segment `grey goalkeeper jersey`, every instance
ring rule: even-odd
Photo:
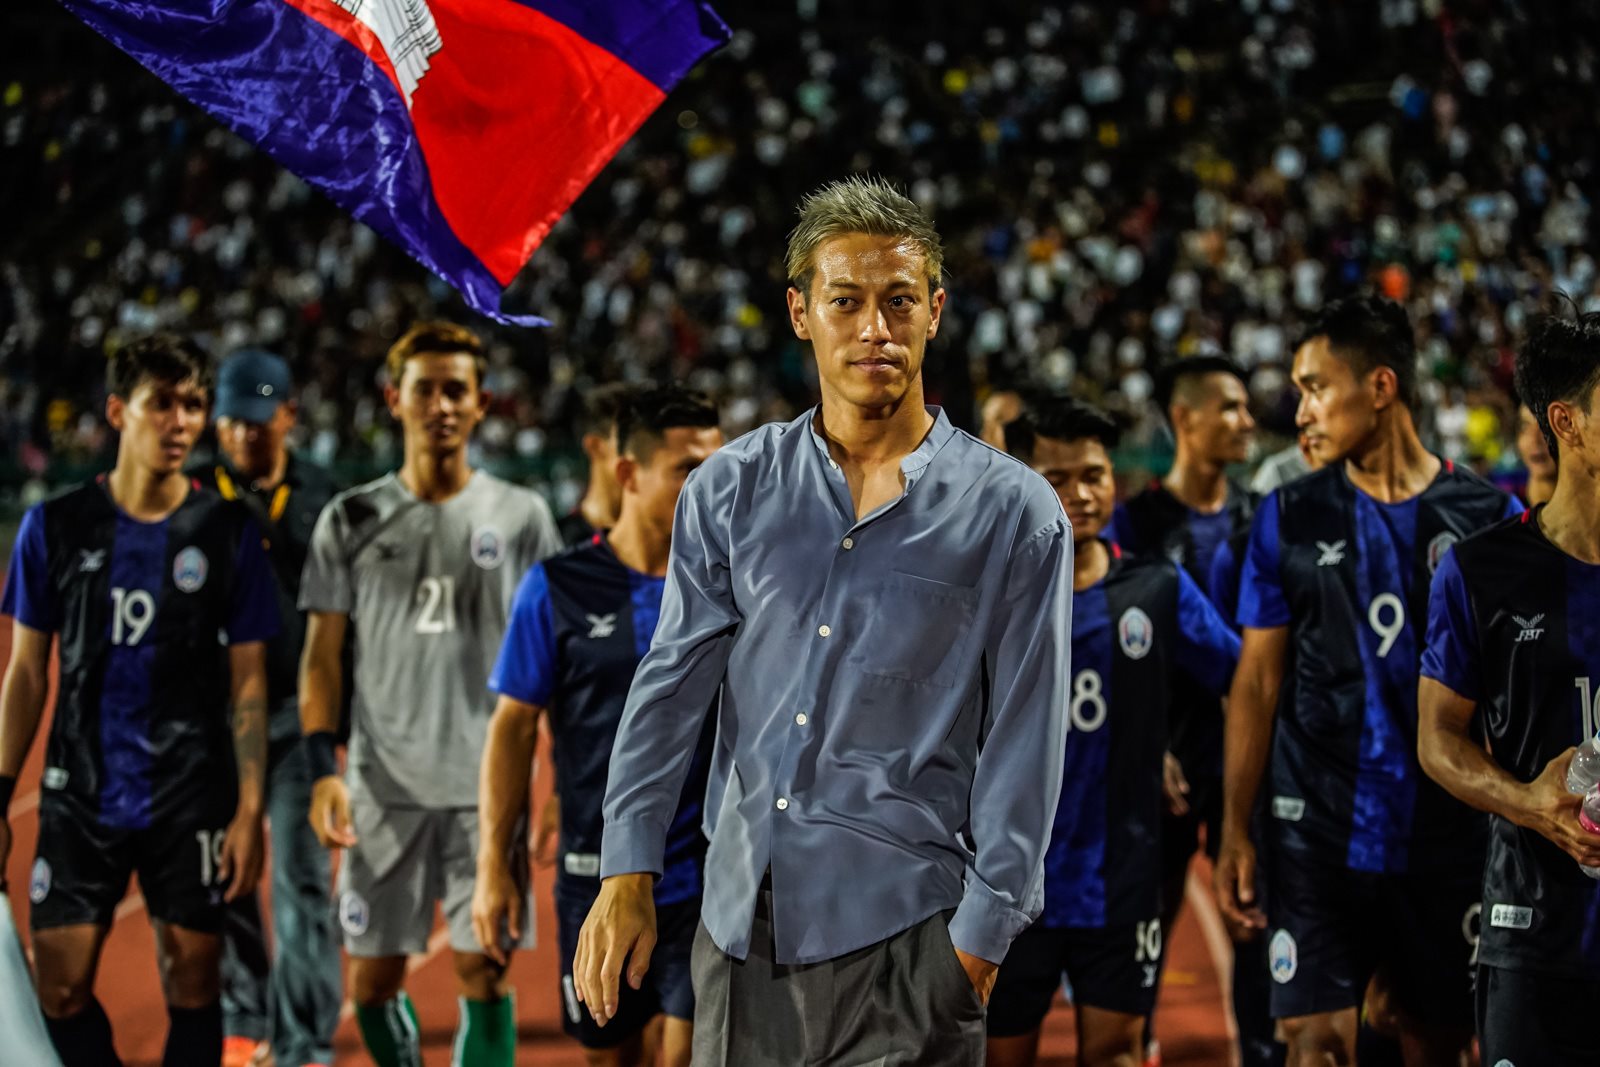
[[[494,700],[486,685],[503,637],[514,592],[529,567],[561,547],[550,510],[538,494],[476,470],[462,491],[440,504],[420,501],[392,474],[340,494],[322,511],[313,534],[301,585],[301,610],[348,614],[354,637],[353,724],[346,777],[351,789],[385,806],[429,808],[475,808],[481,758]]]

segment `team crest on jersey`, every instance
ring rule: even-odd
[[[48,895],[52,884],[52,870],[48,861],[41,857],[36,859],[32,869],[29,886],[29,899],[32,904],[37,905],[44,901]]]
[[[1460,539],[1454,532],[1446,531],[1435,536],[1429,543],[1427,557],[1430,576],[1436,571],[1438,565],[1446,551]]]
[[[173,568],[173,580],[177,588],[184,593],[195,593],[203,587],[207,577],[209,566],[206,556],[198,547],[188,546],[179,552],[175,558]]]
[[[1142,609],[1136,606],[1127,609],[1120,618],[1118,625],[1119,646],[1128,658],[1136,660],[1141,659],[1149,653],[1154,644],[1154,630],[1152,621]]]
[[[369,920],[369,911],[367,903],[358,893],[347,891],[341,895],[339,903],[339,920],[344,931],[353,937],[359,937],[367,931]]]
[[[505,538],[498,530],[490,526],[484,526],[474,530],[471,541],[471,553],[473,562],[481,568],[491,570],[499,567],[505,558],[506,548]]]
[[[1298,968],[1297,947],[1295,940],[1286,929],[1279,929],[1271,940],[1269,947],[1269,963],[1271,976],[1278,984],[1286,984],[1294,978]]]

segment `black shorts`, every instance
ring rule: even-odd
[[[999,970],[987,1011],[987,1030],[992,1037],[1011,1037],[1030,1033],[1040,1027],[1064,978],[1069,985],[1074,1004],[1145,1017],[1154,1007],[1158,991],[1160,962],[1164,948],[1159,918],[1145,922],[1101,928],[1051,928],[1037,922],[1014,940]]]
[[[1481,1044],[1481,1062],[1487,1067],[1504,1063],[1519,1065],[1559,1064],[1567,1067],[1600,1066],[1600,1046],[1589,1026],[1588,1013],[1600,999],[1600,982],[1479,965],[1477,980],[1477,1021]]]
[[[41,805],[36,858],[29,881],[32,930],[83,924],[111,926],[117,906],[126,894],[132,874],[137,874],[146,909],[153,919],[202,933],[220,933],[223,916],[222,897],[225,887],[218,871],[226,828],[233,815],[194,809],[139,830],[110,828],[65,806]]]
[[[685,1020],[693,1020],[694,998],[691,971],[691,954],[701,911],[701,898],[656,907],[657,941],[642,988],[633,991],[624,978],[619,987],[618,1014],[603,1028],[597,1025],[587,1007],[578,1001],[572,973],[579,933],[599,890],[599,880],[564,876],[557,878],[555,896],[561,964],[562,1027],[566,1033],[588,1049],[614,1048],[640,1032],[658,1013]]]
[[[1469,1029],[1473,1021],[1473,975],[1481,897],[1481,875],[1463,872],[1446,877],[1433,873],[1376,874],[1320,862],[1301,850],[1278,848],[1269,857],[1268,928],[1268,965],[1272,980],[1271,1009],[1273,1018],[1291,1018],[1359,1008],[1372,975],[1382,968],[1389,981],[1395,1006],[1404,1015],[1426,1025]]]

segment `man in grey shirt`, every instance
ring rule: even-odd
[[[979,1063],[983,1053],[983,1003],[1010,942],[1042,909],[1043,858],[1063,773],[1070,646],[1072,534],[1051,485],[1018,461],[953,428],[941,410],[923,406],[922,359],[943,307],[940,239],[923,210],[884,183],[850,178],[807,197],[788,249],[790,325],[816,352],[823,403],[792,423],[767,425],[726,447],[690,476],[681,498],[656,640],[637,671],[610,765],[601,860],[602,890],[581,933],[574,972],[582,999],[600,1024],[615,1015],[620,974],[638,987],[655,941],[651,887],[707,703],[722,692],[706,810],[709,845],[701,932],[695,948],[695,1064]]]

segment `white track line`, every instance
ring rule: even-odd
[[[1233,946],[1215,903],[1211,889],[1192,867],[1186,879],[1185,899],[1198,923],[1217,977],[1230,1047],[1230,1061],[1237,1067],[1239,1060],[1237,1027],[1232,1008],[1232,992]]]

